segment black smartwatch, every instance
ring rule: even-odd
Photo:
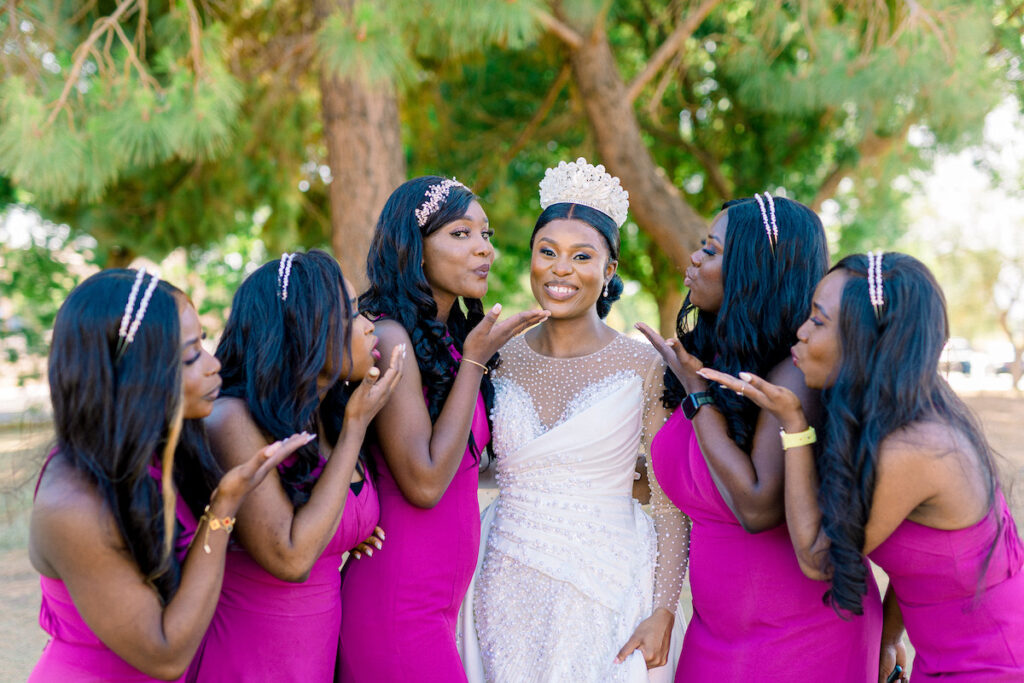
[[[699,409],[704,405],[715,403],[712,397],[708,391],[689,393],[680,404],[685,417],[690,420],[694,419]]]

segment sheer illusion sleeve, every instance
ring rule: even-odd
[[[642,433],[642,445],[647,464],[647,472],[651,493],[651,511],[657,535],[657,560],[655,578],[653,609],[664,607],[674,614],[677,608],[687,568],[691,520],[671,502],[658,484],[650,456],[650,446],[656,433],[664,424],[671,412],[662,405],[661,398],[664,386],[663,378],[666,365],[657,356],[649,369],[644,384],[644,425]]]

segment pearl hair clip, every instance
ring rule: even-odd
[[[764,199],[760,194],[755,193],[754,197],[759,206],[763,222],[769,242],[773,252],[778,240],[778,228],[776,220],[775,206],[773,197],[768,192],[764,192]]]
[[[446,201],[452,187],[462,187],[468,190],[465,185],[453,178],[448,180],[447,178],[442,181],[434,184],[428,187],[425,193],[426,200],[414,212],[419,227],[424,227],[430,218],[439,208]]]
[[[278,283],[278,296],[283,301],[287,301],[288,295],[288,285],[292,266],[296,253],[290,253],[284,252],[280,258],[277,283]]]
[[[607,173],[603,165],[593,166],[581,157],[573,162],[560,162],[557,167],[547,169],[544,179],[540,183],[540,203],[543,210],[556,203],[569,203],[587,206],[603,213],[611,218],[620,229],[626,219],[629,207],[629,193],[620,185],[620,179]]]
[[[151,274],[151,279],[142,297],[133,319],[132,312],[142,284],[147,273],[145,267],[141,267],[138,271],[129,294],[128,300],[120,324],[118,334],[119,339],[116,351],[117,358],[120,359],[134,340],[145,314],[154,291],[159,281],[158,274]]]
[[[879,320],[881,316],[881,310],[885,303],[884,298],[884,292],[882,278],[882,265],[884,253],[880,251],[878,252],[870,251],[867,253],[868,263],[868,268],[867,277],[870,302],[875,312],[876,320]]]

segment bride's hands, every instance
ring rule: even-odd
[[[671,634],[675,617],[670,611],[664,608],[657,608],[653,614],[638,625],[633,634],[616,656],[615,663],[621,663],[638,648],[643,655],[648,669],[662,666],[667,663],[670,648]]]

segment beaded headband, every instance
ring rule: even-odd
[[[414,212],[419,227],[424,227],[431,217],[440,207],[446,201],[452,187],[461,187],[468,190],[465,185],[453,178],[448,180],[447,178],[439,182],[431,185],[427,189],[425,193],[426,200]]]
[[[882,265],[884,253],[870,251],[867,253],[868,263],[868,268],[867,277],[869,292],[869,299],[875,313],[876,320],[880,319],[881,315],[881,310],[885,303],[882,276]]]
[[[279,264],[277,284],[278,284],[278,296],[283,302],[288,300],[288,285],[292,266],[296,253],[290,253],[284,252],[281,257]]]
[[[620,229],[626,219],[629,207],[628,192],[622,187],[618,178],[607,173],[603,165],[593,166],[581,157],[573,162],[560,162],[557,167],[547,169],[544,178],[540,183],[540,203],[543,210],[554,204],[569,203],[587,206],[608,215]]]
[[[771,248],[773,253],[778,241],[778,228],[776,220],[775,207],[774,201],[770,193],[765,192],[763,200],[760,194],[755,193],[754,197],[759,206],[763,222],[769,242]]]
[[[134,339],[142,322],[150,301],[159,281],[158,274],[151,274],[151,279],[141,298],[133,320],[132,313],[142,284],[147,273],[145,267],[141,267],[136,274],[120,324],[118,334],[118,342],[115,355],[120,359]]]

